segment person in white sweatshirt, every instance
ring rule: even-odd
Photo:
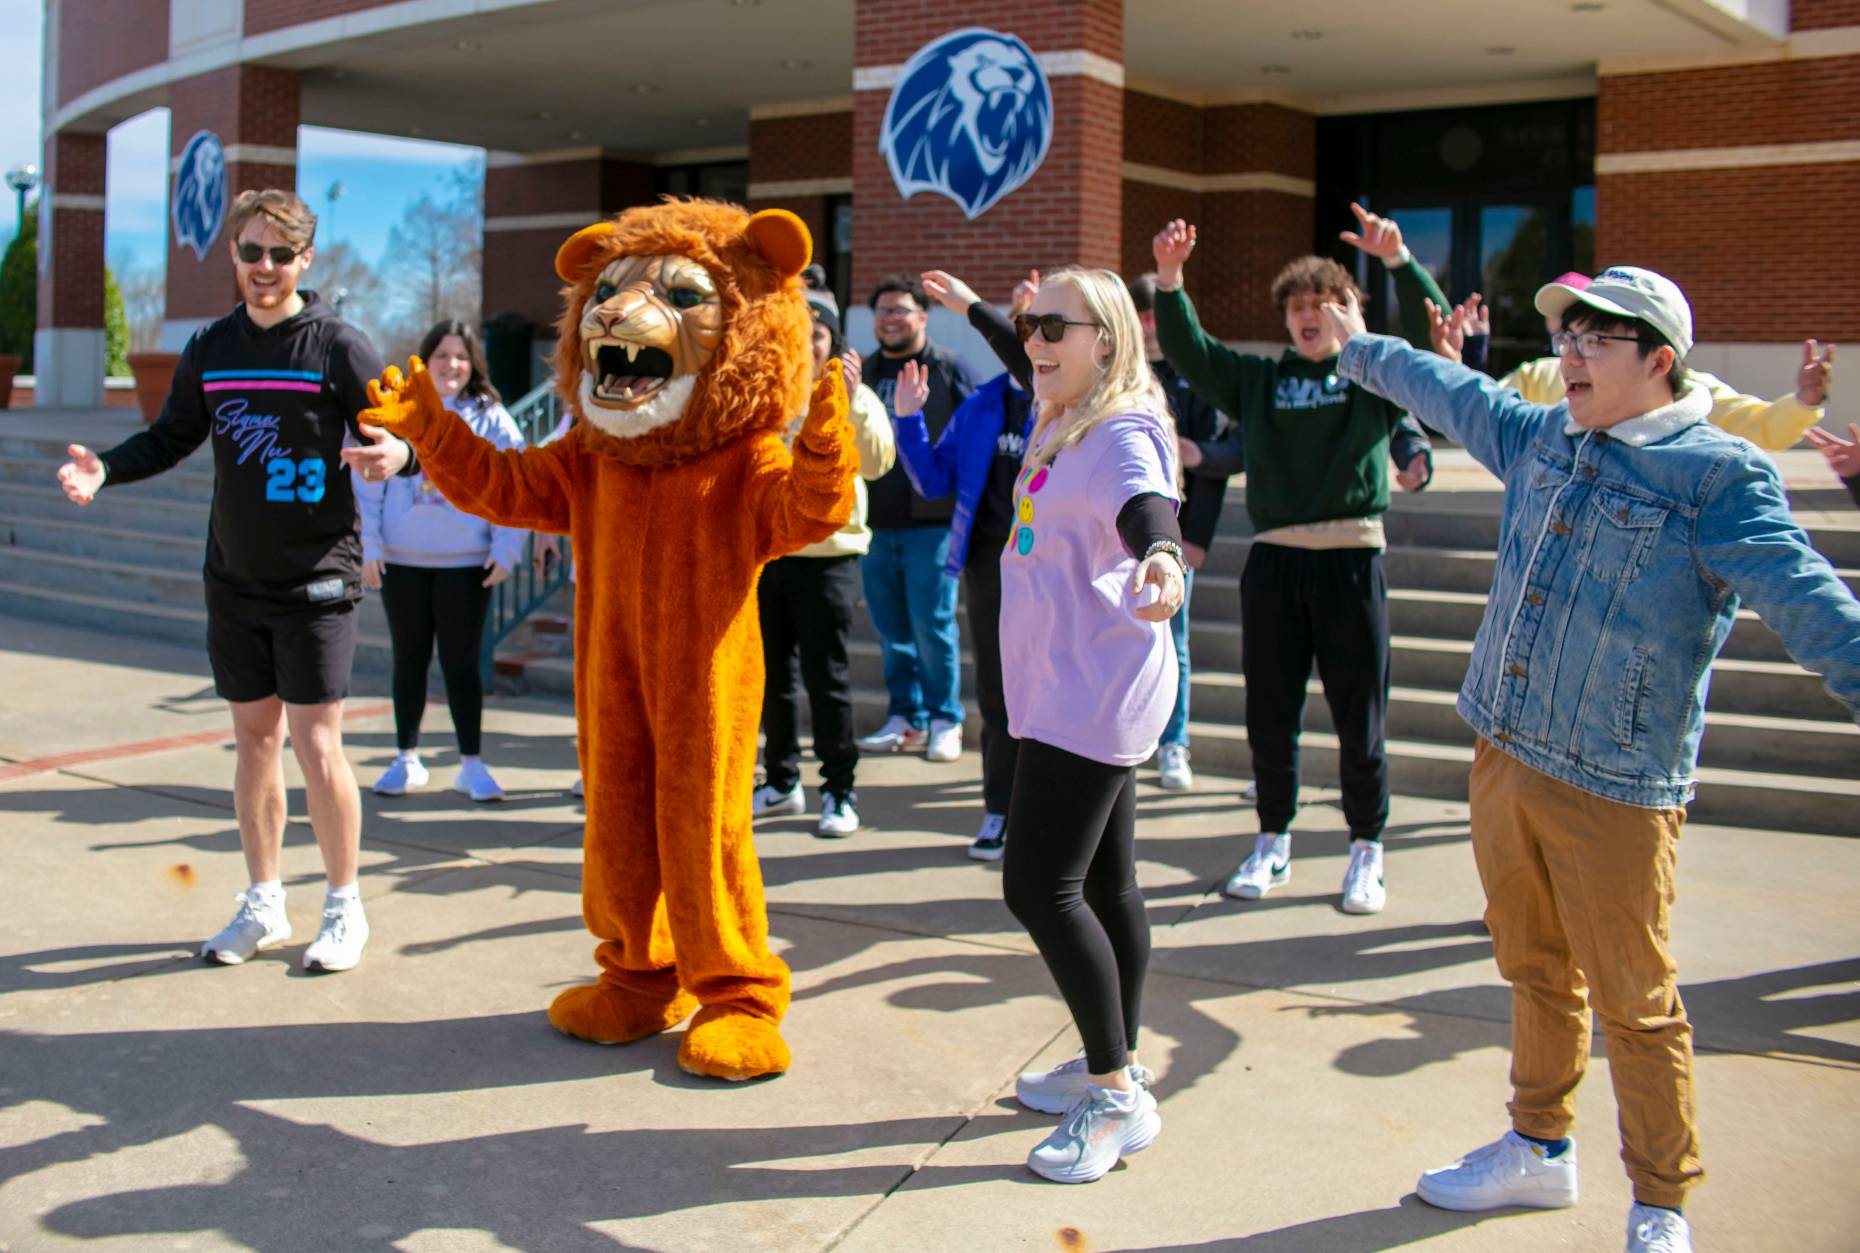
[[[354,481],[362,519],[364,587],[381,589],[393,647],[393,687],[398,755],[372,787],[377,795],[398,796],[426,785],[429,775],[418,755],[420,727],[426,704],[428,672],[436,645],[461,758],[453,788],[479,802],[502,800],[503,792],[480,758],[483,693],[479,654],[493,587],[509,578],[522,556],[526,532],[494,525],[454,508],[421,473],[385,482]],[[478,335],[463,322],[446,320],[432,327],[418,350],[443,400],[479,435],[501,448],[521,448],[525,440],[491,384]]]

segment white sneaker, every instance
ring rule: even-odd
[[[855,806],[856,795],[849,793],[843,796],[823,790],[821,815],[813,833],[820,838],[842,838],[853,834],[860,828],[860,819]]]
[[[985,813],[983,822],[976,838],[968,850],[968,855],[975,860],[996,861],[1004,857],[1006,815]]]
[[[1063,1114],[1087,1094],[1089,1079],[1087,1059],[1081,1055],[1050,1070],[1022,1072],[1017,1079],[1015,1093],[1017,1101],[1029,1110],[1049,1114]],[[1155,1076],[1148,1068],[1138,1064],[1132,1064],[1127,1070],[1133,1083],[1146,1089],[1154,1083]]]
[[[1154,1096],[1142,1086],[1129,1091],[1112,1091],[1088,1084],[1085,1094],[1068,1109],[1060,1125],[1028,1154],[1028,1168],[1048,1180],[1065,1183],[1087,1183],[1101,1178],[1123,1157],[1148,1147],[1160,1130],[1161,1122]]]
[[[1250,801],[1258,801],[1258,788],[1256,780],[1248,783],[1242,794],[1243,799]]]
[[[1692,1253],[1689,1226],[1683,1216],[1671,1210],[1637,1203],[1632,1205],[1628,1219],[1626,1253]]]
[[[1466,1155],[1455,1165],[1424,1172],[1415,1188],[1420,1199],[1438,1208],[1469,1212],[1514,1206],[1562,1208],[1574,1205],[1578,1198],[1577,1154],[1574,1142],[1556,1158],[1546,1158],[1543,1147],[1509,1130],[1503,1137]]]
[[[581,777],[578,775],[570,790],[573,796],[580,797],[584,797],[584,783]]]
[[[292,934],[282,897],[270,902],[249,890],[235,895],[241,906],[226,927],[202,945],[198,955],[210,963],[228,965],[243,963],[260,951],[273,948],[288,942]]]
[[[1159,749],[1159,784],[1163,789],[1180,791],[1192,788],[1194,780],[1193,772],[1188,763],[1189,753],[1187,746],[1182,744],[1168,744]]]
[[[471,758],[461,760],[453,786],[454,791],[467,795],[475,802],[492,802],[504,800],[504,792],[480,759]]]
[[[318,934],[304,953],[303,966],[306,971],[336,972],[349,970],[357,965],[369,937],[369,929],[360,899],[347,899],[334,903],[326,901]]]
[[[862,752],[881,753],[908,751],[924,746],[928,733],[922,728],[915,726],[902,716],[891,716],[878,731],[857,741]]]
[[[798,815],[805,811],[805,791],[798,781],[791,789],[785,792],[766,785],[756,789],[752,797],[752,818],[781,815]]]
[[[1352,840],[1350,862],[1343,879],[1341,907],[1345,913],[1364,915],[1380,913],[1386,904],[1386,892],[1383,880],[1383,849],[1380,841]]]
[[[1288,833],[1262,833],[1257,836],[1254,849],[1223,886],[1222,892],[1231,898],[1253,900],[1262,898],[1275,888],[1289,882],[1291,875],[1289,860],[1290,837]]]
[[[960,723],[952,723],[938,719],[931,722],[926,749],[926,759],[933,762],[953,762],[960,759],[962,752],[962,727]]]
[[[399,796],[424,787],[429,780],[429,773],[415,754],[407,753],[398,755],[371,788],[376,795]]]

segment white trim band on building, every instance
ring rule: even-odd
[[[604,149],[598,146],[543,150],[527,153],[507,151],[487,151],[485,159],[487,169],[497,169],[586,160],[599,159],[604,155]]]
[[[1125,81],[1124,67],[1121,63],[1083,49],[1073,49],[1035,53],[1041,67],[1048,78],[1079,76],[1095,79],[1121,89]],[[853,78],[854,92],[890,90],[895,86],[903,64],[855,68]]]
[[[224,147],[224,157],[227,164],[245,163],[296,166],[299,151],[293,147],[251,144],[231,144]],[[171,176],[179,173],[182,154],[173,154],[170,159],[168,172]]]
[[[594,208],[587,211],[493,217],[486,217],[483,227],[484,232],[554,229],[564,229],[575,230],[606,219],[610,216]]]
[[[1595,165],[1597,175],[1612,175],[1753,168],[1776,166],[1849,163],[1860,160],[1860,140],[1784,144],[1596,154]]]
[[[104,211],[107,199],[102,194],[86,193],[59,192],[54,191],[49,198],[52,209]]]
[[[748,183],[747,194],[751,200],[761,200],[814,195],[850,195],[853,190],[853,179],[849,176],[806,179],[761,181]]]
[[[1311,198],[1315,197],[1315,184],[1312,180],[1266,171],[1255,171],[1202,175],[1125,161],[1122,167],[1122,177],[1126,180],[1202,194],[1256,191],[1269,191]]]
[[[792,101],[753,105],[749,111],[749,122],[844,113],[850,113],[854,106],[853,96],[842,96],[824,99]]]
[[[1860,26],[1842,26],[1793,33],[1783,42],[1768,46],[1727,50],[1721,53],[1601,60],[1597,66],[1597,77],[1608,77],[1734,67],[1788,61],[1860,55]]]

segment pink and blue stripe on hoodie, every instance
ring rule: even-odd
[[[205,371],[201,375],[203,392],[210,393],[237,391],[287,391],[317,393],[323,389],[323,376],[320,372],[304,371],[250,369]]]

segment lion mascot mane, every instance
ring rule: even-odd
[[[769,950],[763,883],[751,836],[750,795],[764,676],[755,593],[764,563],[834,534],[849,518],[858,463],[837,362],[811,387],[810,322],[797,276],[811,258],[811,236],[795,215],[690,199],[632,209],[578,232],[559,249],[555,269],[568,286],[557,355],[558,389],[577,417],[570,437],[526,450],[497,451],[447,411],[418,359],[371,385],[373,408],[361,417],[411,441],[428,476],[454,505],[497,524],[571,535],[577,569],[575,694],[587,807],[583,875],[583,918],[597,939],[598,982],[563,991],[548,1012],[559,1031],[598,1043],[623,1043],[668,1030],[694,1013],[678,1054],[685,1070],[731,1080],[784,1072],[791,1055],[777,1028],[790,1000],[789,968]],[[807,415],[790,454],[780,433],[802,411]]]

